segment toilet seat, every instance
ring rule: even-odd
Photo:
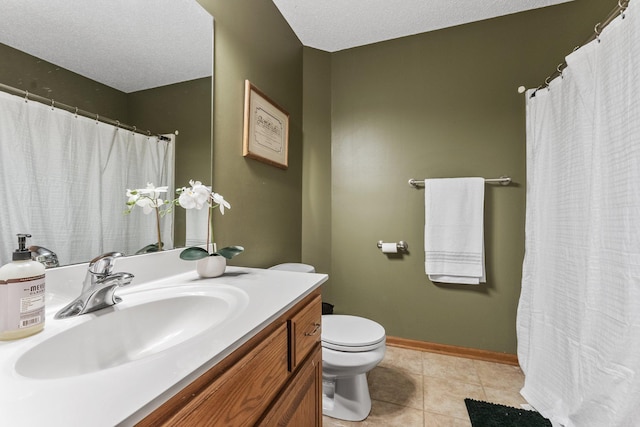
[[[384,345],[386,340],[384,328],[379,324],[369,319],[356,316],[344,315],[322,315],[322,325],[321,342],[323,347],[338,351],[347,352],[363,352],[372,350]]]

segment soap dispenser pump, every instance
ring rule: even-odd
[[[31,252],[26,245],[26,239],[32,236],[28,234],[18,234],[18,248],[13,253],[12,262],[0,268],[0,340],[11,340],[26,337],[41,331],[44,327],[45,315],[45,267],[39,262],[31,260]]]

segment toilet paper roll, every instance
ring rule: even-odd
[[[382,248],[381,248],[383,253],[396,253],[398,252],[397,245],[396,243],[382,243]]]

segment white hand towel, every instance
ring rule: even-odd
[[[484,178],[451,178],[449,179],[425,179],[425,272],[433,282],[476,284],[485,282],[483,225],[484,215]]]

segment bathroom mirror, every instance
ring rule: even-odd
[[[175,187],[187,186],[190,178],[210,183],[212,175],[212,159],[213,17],[195,0],[87,0],[80,2],[69,0],[29,0],[3,0],[0,4],[0,64],[0,84],[8,86],[89,112],[155,134],[177,133],[175,148]],[[185,216],[184,210],[175,210],[173,246],[184,246]],[[11,235],[3,235],[0,263],[8,262],[15,245]],[[67,260],[61,258],[61,264],[85,262],[99,253],[80,253]],[[0,200],[9,201],[20,195],[0,194]],[[21,224],[9,228],[22,228],[12,233],[31,232]],[[127,207],[124,187],[122,193],[122,212]],[[31,243],[47,247],[35,235]],[[38,191],[55,191],[51,188],[43,188]],[[38,170],[37,174],[47,174],[46,170]],[[65,230],[71,236],[77,230]],[[120,250],[116,247],[103,250]],[[8,191],[5,185],[0,191]],[[52,164],[51,169],[61,166]],[[56,247],[47,248],[56,252]]]

